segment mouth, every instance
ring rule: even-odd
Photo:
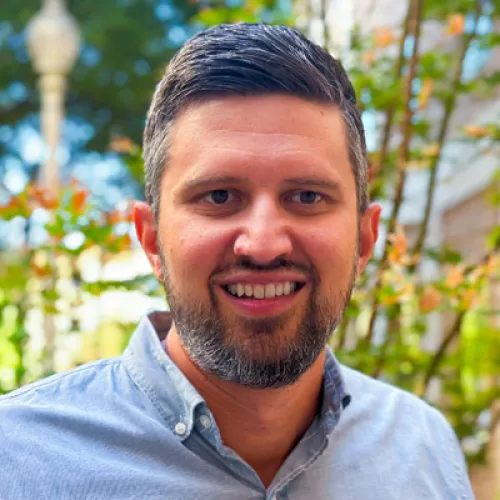
[[[262,301],[284,297],[289,297],[296,294],[305,286],[305,282],[295,281],[289,281],[281,283],[254,284],[240,283],[225,285],[221,285],[221,288],[230,296],[236,299],[243,300],[249,300]]]

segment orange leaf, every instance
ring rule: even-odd
[[[133,209],[128,209],[125,215],[125,221],[130,223],[134,221],[134,214]]]
[[[111,225],[117,224],[122,221],[123,221],[123,213],[118,210],[114,210],[116,211],[109,212],[106,216],[107,223]]]
[[[28,191],[29,196],[33,198],[37,201],[43,199],[46,194],[47,190],[38,186],[29,186]]]
[[[111,142],[109,146],[111,151],[121,154],[127,154],[131,152],[134,148],[134,144],[130,138],[126,137],[115,137]]]
[[[132,243],[131,237],[127,234],[119,236],[111,235],[107,242],[109,248],[111,248],[113,252],[121,252],[126,251],[131,249]]]
[[[393,247],[398,253],[402,254],[406,253],[407,247],[407,241],[405,235],[401,233],[396,235],[393,241]]]
[[[56,208],[58,204],[57,200],[54,195],[49,192],[49,190],[38,186],[31,186],[29,189],[29,195],[37,204],[43,208],[48,209],[52,209]]]
[[[31,267],[36,277],[41,278],[48,276],[52,273],[52,269],[51,268],[48,264],[40,265],[34,262],[31,262]]]
[[[465,134],[471,137],[478,138],[482,138],[488,135],[489,134],[488,130],[484,127],[479,126],[475,125],[470,125],[463,128]]]
[[[135,203],[134,201],[130,201],[127,205],[127,207],[125,213],[125,220],[128,222],[133,222],[134,220],[134,211]]]
[[[375,56],[373,52],[372,51],[368,51],[364,53],[363,53],[361,57],[362,62],[368,65],[372,65],[373,64],[375,60]]]
[[[442,297],[440,292],[433,286],[429,286],[424,289],[419,301],[420,312],[427,313],[436,310],[440,306]]]
[[[7,204],[0,207],[1,210],[4,211],[15,209],[24,209],[25,207],[20,198],[16,197],[17,196],[12,196]]]
[[[394,42],[395,38],[393,33],[390,29],[386,28],[380,28],[375,30],[375,44],[377,48],[384,48]]]
[[[130,249],[132,244],[132,242],[131,238],[128,234],[124,234],[119,240],[119,251],[125,251]]]
[[[406,237],[403,232],[399,232],[394,234],[389,237],[390,241],[392,241],[392,246],[389,252],[389,260],[394,263],[402,263],[406,255],[408,247]]]
[[[74,193],[72,200],[72,206],[73,210],[77,213],[81,213],[83,210],[85,206],[87,200],[88,194],[88,192],[80,189]]]
[[[465,18],[463,14],[456,13],[449,16],[448,20],[448,24],[446,33],[449,35],[456,35],[464,33],[465,23]]]
[[[458,286],[464,282],[464,273],[462,268],[458,266],[455,266],[451,267],[447,276],[446,282],[446,286],[449,288],[454,288]]]
[[[461,298],[461,304],[460,304],[463,310],[468,310],[474,307],[475,304],[478,298],[478,294],[476,290],[472,289],[467,289],[463,294]]]
[[[54,209],[58,206],[58,203],[55,197],[48,195],[43,201],[42,207],[49,210]]]

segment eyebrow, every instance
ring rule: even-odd
[[[213,176],[204,178],[196,178],[186,181],[181,188],[182,192],[187,192],[200,189],[209,187],[220,184],[240,184],[244,183],[244,179],[239,178],[234,176],[222,175],[217,176]]]
[[[218,176],[213,176],[205,178],[196,178],[186,181],[181,189],[183,192],[187,192],[222,184],[244,184],[247,179],[228,175],[222,175]],[[298,177],[286,178],[284,181],[285,184],[290,184],[308,187],[319,187],[334,191],[340,191],[341,187],[338,182],[324,179],[313,176],[314,177]]]
[[[298,185],[307,187],[312,186],[324,188],[330,190],[341,191],[341,186],[339,182],[334,181],[316,177],[312,177],[297,177],[285,179],[285,183],[290,184]]]

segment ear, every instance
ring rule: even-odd
[[[157,230],[155,218],[152,209],[147,203],[141,202],[137,202],[134,204],[133,213],[134,221],[137,237],[150,263],[155,276],[161,281],[163,280],[160,255],[157,243]]]
[[[381,206],[378,204],[371,204],[360,217],[359,253],[358,270],[358,275],[363,271],[371,257],[379,234],[379,226],[381,214]]]

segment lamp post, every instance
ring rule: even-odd
[[[64,0],[43,0],[42,8],[32,19],[27,27],[26,36],[27,48],[33,63],[34,69],[39,75],[41,129],[47,148],[47,156],[41,168],[39,181],[42,186],[56,198],[59,190],[59,166],[57,160],[57,149],[60,137],[61,124],[64,117],[64,99],[66,88],[66,77],[70,72],[78,56],[80,43],[80,33],[76,22],[66,9]],[[45,351],[44,356],[44,370],[46,374],[53,372],[54,366],[56,332],[55,317],[50,314],[44,314]],[[50,287],[55,287],[55,279],[51,277]]]
[[[56,155],[64,113],[64,98],[66,87],[66,76],[70,73],[79,52],[80,40],[80,33],[76,22],[66,9],[64,0],[44,0],[42,8],[33,18],[27,26],[27,47],[35,70],[39,75],[39,83],[41,102],[41,128],[48,150],[46,160],[41,169],[40,178],[41,184],[55,195],[59,189],[59,171]]]

